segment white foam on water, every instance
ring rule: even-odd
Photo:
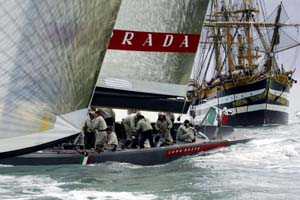
[[[200,156],[192,157],[191,161],[195,167],[202,168],[203,166],[208,167],[210,166],[215,169],[230,169],[233,165],[236,168],[264,168],[269,169],[273,168],[280,172],[284,172],[291,168],[299,165],[300,163],[299,156],[300,158],[300,148],[298,148],[298,140],[290,135],[286,135],[282,132],[278,134],[276,132],[273,138],[269,136],[265,140],[266,136],[261,136],[257,139],[255,139],[245,144],[241,144],[235,145],[221,149],[219,149],[206,156],[202,157]],[[275,127],[270,130],[266,130],[268,133],[277,128]],[[265,134],[263,131],[261,134]],[[292,134],[288,133],[284,132],[287,134]],[[261,130],[265,131],[265,129]]]
[[[179,194],[181,195],[173,195],[171,196],[171,200],[192,200],[192,197],[188,196],[184,194]]]
[[[64,186],[70,184],[65,182],[59,182],[49,177],[45,176],[34,176],[30,175],[22,176],[0,175],[0,193],[1,199],[14,200],[28,200],[33,198],[35,199],[54,198],[66,200],[85,200],[83,199],[108,200],[153,200],[157,199],[157,196],[140,192],[121,192],[99,191],[92,190],[86,189],[80,189],[76,188],[72,189],[64,189]],[[71,183],[74,184],[74,182]]]
[[[14,167],[11,165],[4,165],[0,164],[0,168],[10,167]]]
[[[256,139],[252,141],[252,145],[253,144],[257,146],[260,146],[272,144],[280,142],[284,140],[285,139]]]
[[[1,175],[0,178],[0,196],[4,199],[13,199],[20,200],[31,199],[33,196],[38,197],[47,196],[50,194],[55,194],[62,193],[63,189],[59,188],[65,183],[60,183],[50,178],[51,177],[39,176],[29,175],[21,176]]]
[[[113,162],[105,162],[107,163],[90,164],[89,163],[88,167],[98,167],[103,166],[105,167],[110,166],[111,169],[130,169],[128,170],[135,169],[142,169],[146,167],[147,168],[159,168],[165,165],[166,164],[161,164],[146,166],[138,165],[129,163]]]
[[[155,195],[151,194],[146,194],[139,192],[119,192],[99,191],[92,191],[84,190],[80,190],[78,191],[72,191],[66,194],[65,198],[64,199],[80,200],[84,199],[107,200],[154,200],[159,198]]]

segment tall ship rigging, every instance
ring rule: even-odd
[[[289,101],[289,92],[291,88],[296,81],[292,77],[295,71],[292,66],[285,66],[277,61],[277,55],[280,53],[295,47],[299,46],[299,42],[291,36],[288,35],[285,29],[298,28],[300,24],[290,24],[286,23],[288,18],[282,2],[269,17],[258,8],[263,5],[262,1],[244,0],[240,1],[228,0],[221,1],[213,0],[211,3],[204,26],[198,51],[198,61],[194,68],[193,77],[190,81],[187,97],[191,100],[191,105],[190,110],[194,118],[195,123],[200,123],[210,106],[215,106],[222,109],[225,107],[234,113],[226,124],[234,126],[248,126],[282,124],[288,123]]]

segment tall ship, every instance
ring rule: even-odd
[[[223,109],[225,107],[232,111],[233,115],[229,119],[227,124],[233,126],[250,126],[284,124],[288,124],[289,102],[289,92],[296,80],[292,79],[295,71],[292,66],[286,66],[278,61],[278,54],[300,45],[296,38],[287,34],[287,30],[299,28],[299,24],[290,24],[286,23],[288,18],[284,7],[281,2],[276,9],[267,17],[263,1],[245,0],[233,1],[235,0],[215,0],[210,2],[210,6],[205,21],[198,52],[198,59],[194,67],[192,78],[190,81],[187,97],[191,100],[190,112],[194,118],[195,123],[200,123],[208,109],[213,106]]]

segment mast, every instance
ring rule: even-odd
[[[244,50],[243,45],[243,39],[241,34],[238,34],[237,38],[238,40],[238,65],[239,67],[244,65],[243,58],[242,60]]]
[[[227,27],[226,30],[227,39],[226,43],[227,47],[227,54],[228,70],[228,71],[230,75],[233,69],[232,52],[232,48],[231,48],[233,40],[231,33],[231,28],[229,27]],[[229,14],[230,15],[229,9],[228,11],[226,7],[224,10],[224,14],[225,20],[227,22],[231,21],[230,20]],[[229,5],[231,6],[231,2]]]
[[[244,0],[242,8],[236,9],[231,9],[226,6],[224,1],[221,2],[222,4],[220,11],[218,9],[218,4],[216,0],[215,0],[213,5],[214,7],[212,14],[216,19],[205,23],[206,27],[210,27],[213,31],[215,36],[213,42],[216,48],[215,47],[216,70],[218,75],[221,75],[222,67],[220,61],[220,43],[222,40],[221,30],[224,30],[225,35],[226,33],[224,44],[225,54],[227,61],[227,67],[229,75],[237,67],[234,64],[232,48],[233,45],[238,45],[238,49],[239,48],[237,57],[238,61],[238,69],[250,70],[251,72],[253,69],[253,59],[256,59],[260,56],[256,55],[253,55],[252,49],[253,45],[253,40],[251,32],[252,23],[253,23],[252,19],[254,11],[255,12],[259,13],[258,9],[252,6],[252,0]],[[231,31],[235,28],[237,32],[240,27],[244,27],[244,36],[238,33],[237,43],[233,41],[236,34],[232,35]],[[237,17],[240,13],[242,16],[241,21],[237,21]],[[248,65],[246,68],[244,60],[247,60]],[[229,7],[233,6],[231,1],[229,1]],[[222,17],[220,20],[220,16]]]
[[[210,44],[209,50],[203,49],[211,53],[203,58],[205,58],[201,66],[205,71],[199,73],[200,80],[196,93],[200,93],[196,96],[203,98],[208,97],[215,87],[223,84],[225,91],[227,87],[236,87],[226,84],[228,82],[241,79],[240,85],[246,84],[250,80],[256,80],[262,77],[262,73],[266,74],[274,71],[278,75],[278,65],[274,57],[275,53],[281,52],[300,45],[300,42],[290,37],[289,39],[297,43],[283,49],[279,45],[279,29],[283,27],[300,27],[300,24],[293,23],[293,24],[281,22],[284,9],[282,2],[275,11],[275,20],[271,22],[264,21],[260,22],[259,19],[261,10],[256,0],[242,0],[238,1],[226,0],[211,0],[211,4],[210,12],[203,24],[207,31],[208,37],[206,41],[201,41],[200,44]],[[267,38],[269,31],[273,29],[272,38]],[[233,83],[238,83],[238,81]]]
[[[246,30],[247,46],[247,56],[248,64],[248,68],[251,72],[253,70],[252,63],[253,63],[252,56],[252,43],[251,30],[251,26],[246,26]],[[246,18],[246,22],[250,23],[250,18],[252,14],[250,10],[247,9],[247,7],[251,8],[250,4],[250,0],[249,2],[245,2],[244,7],[245,5]]]
[[[220,53],[220,46],[219,44],[221,40],[221,36],[220,29],[219,27],[215,27],[214,29],[213,27],[213,35],[212,35],[215,48],[215,60],[216,66],[217,76],[219,76],[221,72],[221,68]],[[218,12],[218,4],[217,0],[215,0],[212,6],[212,11],[216,21],[217,19],[218,21],[218,17],[216,13]]]
[[[279,24],[281,14],[282,6],[282,1],[278,8],[277,13],[277,15],[275,21],[275,25],[273,35],[272,37],[270,49],[268,53],[267,54],[268,60],[267,58],[266,68],[266,72],[270,72],[273,64],[272,60],[273,58],[272,56],[274,52],[274,49],[277,44],[279,44],[279,29],[281,26]]]
[[[279,30],[280,26],[279,23],[281,14],[282,6],[282,1],[278,8],[277,15],[275,21],[275,26],[271,42],[271,47],[270,52],[271,54],[274,50],[274,48],[279,42]]]
[[[270,71],[273,67],[278,68],[273,56],[277,49],[276,46],[279,42],[279,28],[284,26],[289,27],[299,27],[299,24],[288,24],[280,22],[283,7],[282,2],[278,8],[276,18],[274,22],[262,22],[256,21],[256,17],[258,17],[260,12],[259,5],[252,0],[242,0],[240,4],[234,5],[231,0],[213,0],[211,6],[210,18],[204,22],[204,26],[210,30],[210,41],[201,42],[204,44],[211,44],[214,48],[213,52],[215,61],[214,72],[215,78],[219,77],[224,69],[226,73],[230,75],[239,73],[241,75],[245,74],[245,75],[249,76],[253,73],[257,75],[259,67],[258,59],[261,57],[261,53],[265,54],[263,65],[264,72]],[[266,41],[263,30],[268,28],[274,28],[273,35],[271,41]],[[300,45],[298,42],[297,46]]]

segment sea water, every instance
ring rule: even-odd
[[[163,165],[149,166],[142,166],[112,162],[87,166],[74,165],[54,166],[0,166],[0,199],[24,200],[31,199],[54,200],[58,199],[69,200],[81,199],[134,200],[177,199],[181,200],[200,199],[287,199],[300,199],[300,120],[296,119],[288,125],[281,126],[241,129],[236,129],[237,132],[242,132],[250,136],[254,135],[255,139],[248,143],[235,145],[228,148],[222,148],[205,154],[186,157]]]

